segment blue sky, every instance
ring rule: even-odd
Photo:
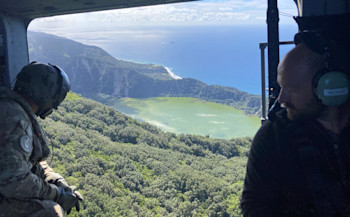
[[[205,0],[192,2],[171,4],[124,9],[112,10],[97,12],[69,15],[60,16],[37,19],[30,24],[29,29],[35,31],[54,32],[57,30],[74,29],[78,28],[81,32],[87,29],[98,29],[102,30],[115,27],[126,26],[165,25],[257,25],[266,25],[266,17],[267,1],[257,0]],[[297,9],[293,0],[279,0],[278,4],[280,12],[280,25],[289,24],[296,24],[290,15],[297,16]]]

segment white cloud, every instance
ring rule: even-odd
[[[218,10],[221,11],[231,11],[234,9],[230,7],[219,7]]]
[[[267,2],[259,0],[233,0],[209,1],[205,1],[171,4],[123,9],[105,11],[70,15],[59,16],[39,19],[35,20],[30,26],[31,29],[40,31],[47,28],[55,28],[64,26],[68,26],[79,28],[104,28],[107,26],[111,28],[116,26],[131,25],[168,25],[215,24],[265,24],[266,16]],[[297,11],[293,0],[279,0],[280,11],[287,14],[296,15]],[[295,23],[291,17],[280,16],[280,23]]]
[[[129,39],[141,37],[153,38],[156,40],[162,41],[161,37],[168,33],[162,32],[155,34],[143,31],[139,27],[158,25],[166,26],[171,25],[247,25],[255,24],[256,25],[266,25],[266,18],[267,2],[259,0],[205,0],[203,1],[163,5],[121,9],[59,16],[43,18],[34,20],[29,26],[29,30],[34,31],[39,31],[53,34],[73,39],[90,45],[89,38],[95,37],[95,43],[104,41],[117,36],[122,39],[124,37]],[[295,24],[294,19],[288,14],[297,15],[297,10],[293,0],[279,0],[279,7],[284,16],[280,15],[280,24]],[[124,27],[132,27],[137,25],[138,29],[133,29],[132,35],[126,31]]]

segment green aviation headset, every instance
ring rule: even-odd
[[[295,35],[294,41],[297,44],[302,42],[305,43],[308,48],[318,53],[323,55],[325,59],[325,67],[316,73],[313,79],[313,83],[314,93],[317,98],[321,101],[323,105],[328,106],[339,106],[345,103],[349,100],[350,95],[349,91],[350,87],[350,77],[349,79],[350,72],[344,72],[337,70],[332,61],[330,49],[330,39],[323,34],[319,32],[313,31],[304,31]]]

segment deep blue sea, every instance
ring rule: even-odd
[[[155,27],[129,27],[107,31],[102,35],[97,44],[118,59],[128,60],[141,63],[148,63],[159,64],[170,68],[173,73],[183,78],[188,77],[197,79],[206,83],[234,87],[240,90],[255,94],[261,94],[261,72],[259,43],[267,41],[267,28],[265,24],[261,26],[191,26]],[[296,25],[294,26],[280,26],[280,41],[292,40],[294,35],[297,31]],[[283,57],[286,52],[293,47],[290,45],[281,46],[280,56]]]

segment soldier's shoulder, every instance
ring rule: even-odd
[[[1,111],[0,115],[11,115],[9,114],[16,115],[14,114],[21,115],[26,115],[26,113],[23,107],[17,102],[13,100],[9,99],[0,99],[0,111]]]
[[[11,127],[11,125],[15,125],[19,122],[26,122],[26,123],[30,122],[30,118],[29,117],[22,106],[20,104],[13,100],[9,99],[0,99],[0,121],[1,125],[5,125],[6,129]]]

